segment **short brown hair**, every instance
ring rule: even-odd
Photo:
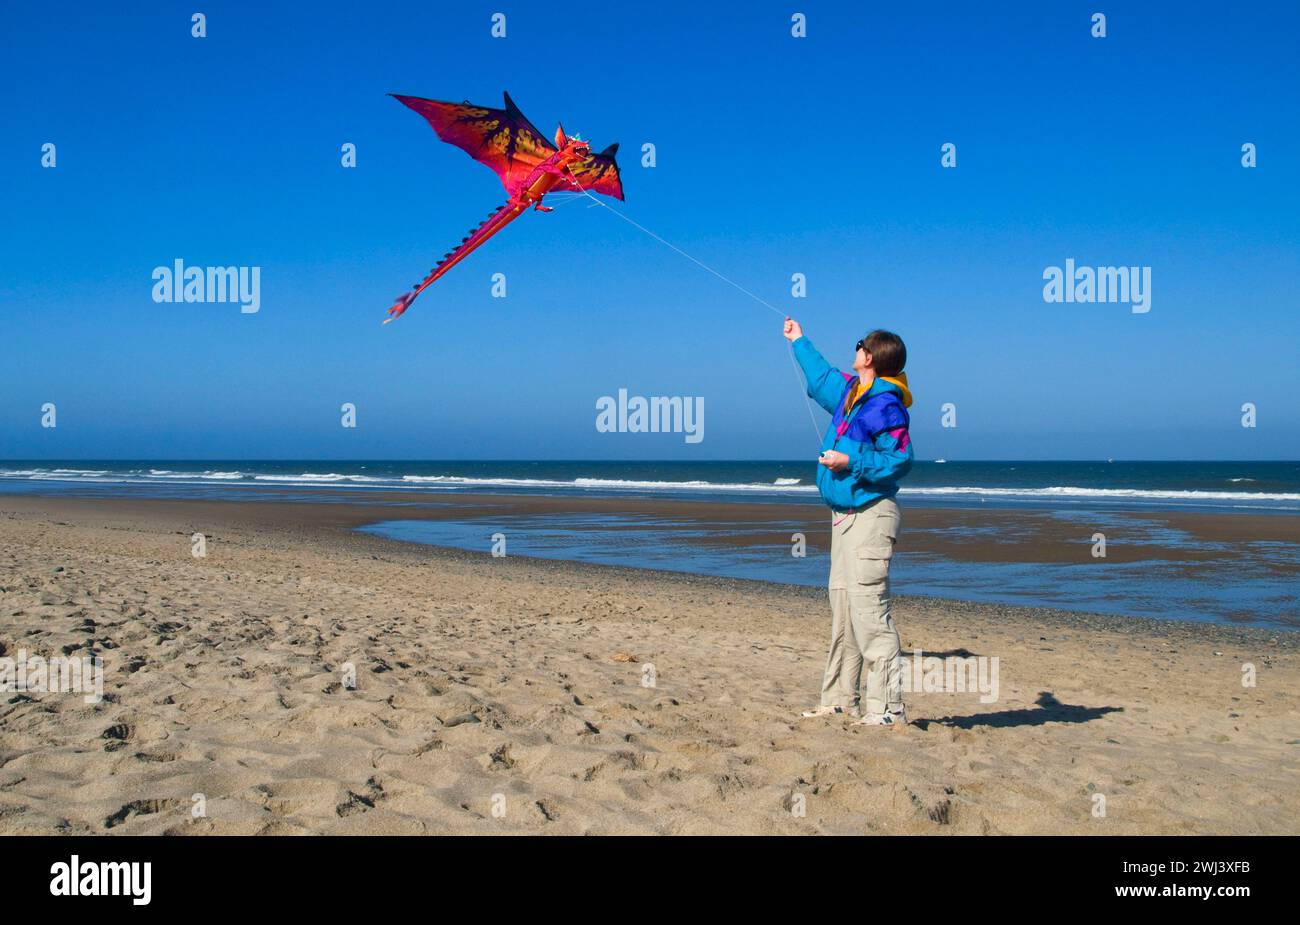
[[[877,329],[870,332],[864,340],[865,350],[871,355],[876,375],[884,377],[897,376],[905,368],[907,356],[905,344],[899,336],[890,331]]]

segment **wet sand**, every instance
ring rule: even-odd
[[[94,705],[72,694],[0,694],[0,833],[1057,833],[1300,833],[1300,668],[1296,634],[902,597],[894,605],[906,650],[999,658],[1000,697],[986,704],[973,692],[909,694],[912,725],[902,730],[854,728],[839,720],[795,718],[816,700],[828,622],[824,593],[811,589],[416,547],[350,532],[358,524],[397,517],[612,509],[673,517],[676,502],[460,495],[409,499],[430,506],[399,509],[363,497],[358,505],[0,497],[0,646],[5,654],[100,653],[106,663],[105,701]],[[1078,540],[1078,525],[1050,518],[1019,540],[1027,512],[909,510],[911,526],[965,516],[1006,527],[1007,539],[971,545],[969,556],[1051,557]],[[1294,536],[1294,518],[1149,515],[1224,542]],[[808,505],[809,542],[821,542],[825,515]],[[764,517],[762,505],[733,505],[718,518]],[[191,533],[207,536],[207,556],[191,556]],[[1256,687],[1242,687],[1243,669],[1255,671]]]
[[[197,532],[209,525],[240,524],[278,528],[350,528],[385,520],[408,518],[439,520],[497,517],[506,525],[511,517],[556,514],[618,515],[716,524],[716,531],[692,537],[692,541],[714,546],[765,543],[789,544],[789,523],[805,532],[810,549],[829,548],[828,511],[819,502],[767,504],[603,497],[354,491],[332,489],[316,492],[263,489],[259,501],[114,499],[98,511],[74,498],[0,494],[0,510],[57,512],[68,502],[84,517],[154,516],[163,511],[187,521]],[[1166,512],[1080,511],[1066,515],[1044,510],[996,508],[940,508],[903,503],[908,552],[934,553],[962,562],[1071,563],[1090,560],[1093,532],[1107,532],[1107,561],[1125,563],[1153,559],[1194,562],[1214,555],[1198,546],[1256,543],[1300,544],[1300,517],[1270,514],[1211,514]],[[1151,536],[1164,532],[1185,535],[1187,543],[1150,543]],[[779,522],[769,536],[751,528]],[[1300,568],[1279,565],[1279,573],[1300,575]],[[731,525],[750,528],[732,532]]]

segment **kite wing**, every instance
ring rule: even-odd
[[[509,94],[504,93],[504,109],[495,109],[463,103],[453,103],[392,94],[398,101],[425,117],[441,139],[462,149],[474,159],[489,166],[499,177],[509,195],[515,195],[530,172],[556,150],[543,133],[536,129],[515,105]]]
[[[582,164],[572,168],[573,177],[566,177],[566,183],[557,186],[555,191],[570,191],[589,190],[616,198],[620,201],[624,199],[619,170],[615,160],[618,144],[614,143],[598,154],[594,154]]]

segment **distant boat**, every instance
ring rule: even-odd
[[[947,463],[946,459],[937,459],[932,461],[935,463],[938,464]]]

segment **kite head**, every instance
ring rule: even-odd
[[[576,161],[583,162],[591,158],[591,150],[590,145],[586,142],[578,139],[570,140],[570,151]]]
[[[566,163],[579,163],[585,161],[591,157],[591,151],[590,144],[576,135],[572,136],[567,136],[564,131],[562,125],[558,125],[554,141],[557,149],[561,154]]]

